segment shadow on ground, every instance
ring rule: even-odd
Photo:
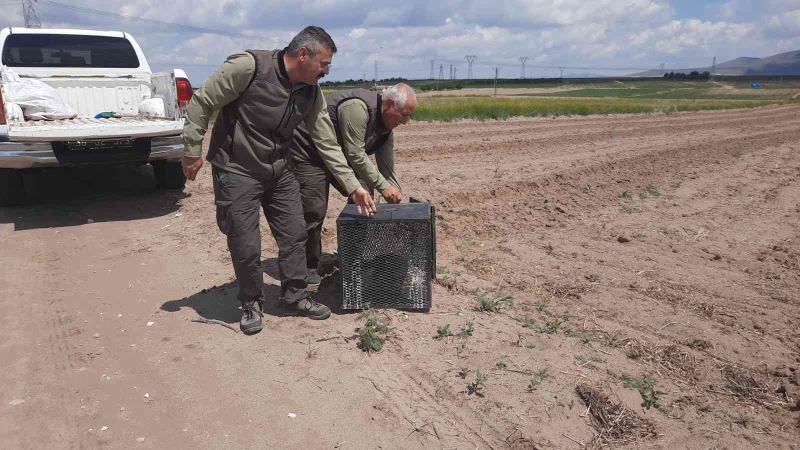
[[[184,308],[194,309],[199,316],[208,320],[217,320],[231,324],[239,322],[240,318],[239,301],[237,297],[238,289],[238,284],[233,281],[222,285],[206,288],[188,297],[165,302],[161,307],[163,311],[176,312]],[[337,272],[323,280],[318,289],[309,293],[315,300],[329,307],[334,314],[349,314],[356,313],[360,311],[342,310],[341,288],[340,279]],[[280,317],[288,315],[278,307],[278,303],[280,295],[280,285],[265,283],[263,290],[264,298],[264,314],[272,316]],[[277,258],[268,258],[261,264],[266,276],[274,279],[278,279]]]
[[[167,215],[179,209],[179,201],[189,195],[180,190],[161,190],[156,188],[151,165],[135,166],[102,165],[81,167],[44,169],[28,172],[24,175],[26,188],[31,199],[29,205],[17,207],[0,207],[0,223],[14,223],[14,231],[42,228],[73,226],[96,222],[136,220]]]

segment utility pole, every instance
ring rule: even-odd
[[[494,86],[494,92],[493,96],[496,97],[497,95],[497,89],[498,71],[499,71],[498,67],[495,67]]]
[[[473,63],[476,59],[476,55],[466,55],[465,58],[466,59],[468,63],[468,67],[467,78],[469,80],[471,80],[473,76],[472,67],[473,67]]]
[[[661,63],[660,66],[661,75],[663,76],[664,74],[664,69],[665,63]]]
[[[23,13],[25,22],[25,27],[30,28],[41,28],[41,22],[38,13],[36,5],[37,0],[22,0]]]
[[[436,81],[436,86],[435,90],[438,91],[439,85],[439,79],[440,81],[443,77],[443,64],[440,64],[439,71],[439,75]]]
[[[709,81],[713,80],[714,79],[714,75],[716,71],[716,56],[713,57],[711,72],[709,77]]]
[[[563,73],[565,69],[565,67],[559,67],[560,74],[559,79],[558,87],[561,88],[563,77]]]
[[[378,64],[377,59],[374,63],[374,82],[375,86],[377,86],[378,68]]]
[[[430,60],[430,79],[434,79],[434,60]]]
[[[525,66],[526,60],[529,58],[525,57],[520,57],[519,60],[521,63],[521,74],[520,78],[525,80],[526,76]]]

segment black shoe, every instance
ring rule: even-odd
[[[262,299],[256,299],[243,302],[241,307],[242,313],[240,321],[240,328],[243,333],[248,335],[257,333],[262,330],[263,327],[262,322],[263,312]]]
[[[321,283],[322,278],[319,274],[316,269],[309,269],[307,274],[305,277],[305,281],[308,289],[315,290],[318,288]]]
[[[288,303],[283,301],[279,301],[280,308],[285,315],[301,315],[316,320],[324,320],[331,316],[331,309],[307,297],[294,303]]]

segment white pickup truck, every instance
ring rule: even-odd
[[[104,32],[85,30],[6,28],[0,31],[1,71],[5,71],[0,84],[0,206],[25,204],[26,195],[24,171],[47,167],[63,167],[91,164],[127,163],[152,164],[158,188],[183,188],[185,181],[179,162],[185,149],[180,136],[185,118],[184,108],[192,96],[192,88],[185,73],[178,69],[163,73],[152,73],[140,47],[132,36],[124,32]],[[13,89],[24,84],[28,80],[39,80],[48,86],[42,86],[74,112],[74,119],[43,120],[35,115],[25,117],[25,109],[7,100],[15,97]]]

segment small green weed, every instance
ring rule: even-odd
[[[619,197],[622,198],[629,199],[633,198],[633,194],[630,191],[626,190],[621,193]]]
[[[659,396],[664,393],[655,390],[656,380],[644,374],[641,378],[634,378],[624,374],[622,378],[626,387],[638,390],[643,400],[642,406],[649,410],[651,407],[660,408],[661,406],[660,402],[661,400]]]
[[[507,364],[501,361],[499,362],[497,362],[495,366],[497,370],[503,370],[507,368]]]
[[[708,342],[704,340],[700,339],[694,339],[686,343],[687,346],[693,349],[700,350],[704,350],[712,347],[712,345]]]
[[[656,198],[660,197],[661,194],[657,186],[652,185],[648,185],[645,191],[639,194],[640,198],[644,199],[650,197]]]
[[[433,337],[435,338],[433,339],[439,340],[443,339],[447,337],[453,336],[452,332],[450,330],[450,325],[449,323],[444,325],[437,328],[437,335]]]
[[[460,331],[455,336],[457,337],[464,338],[472,336],[474,331],[474,321],[468,321]]]
[[[535,373],[528,386],[528,392],[533,392],[543,381],[549,377],[549,371],[547,368],[543,368]]]
[[[505,303],[513,303],[513,297],[508,295],[496,297],[490,297],[484,293],[476,292],[474,298],[477,304],[476,309],[479,311],[494,313],[499,312]]]
[[[540,333],[549,334],[557,334],[561,330],[562,326],[565,322],[565,318],[554,318],[554,319],[538,327],[537,329]]]
[[[595,367],[594,363],[605,362],[605,360],[598,358],[586,357],[582,355],[575,355],[574,359],[576,363],[579,367],[585,367],[591,369]]]
[[[485,384],[488,379],[486,375],[482,374],[478,368],[476,371],[476,376],[475,380],[467,385],[467,391],[468,395],[476,395],[480,397],[484,397],[483,391],[485,387]]]
[[[366,352],[379,352],[382,348],[389,333],[390,329],[387,324],[381,321],[374,310],[367,308],[357,317],[356,321],[365,321],[364,325],[359,331],[359,338],[358,347]]]
[[[614,334],[607,337],[606,341],[606,345],[612,347],[619,347],[622,345],[622,341],[620,337],[618,335]]]
[[[737,413],[733,418],[733,423],[737,424],[746,428],[752,421],[754,419],[750,416],[742,413]]]
[[[520,316],[522,317],[517,317],[516,320],[523,326],[521,327],[535,329],[537,326],[537,322],[534,320],[526,316]]]

